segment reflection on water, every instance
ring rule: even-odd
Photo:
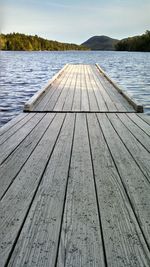
[[[129,93],[137,100],[145,106],[145,113],[150,114],[150,71],[149,73],[150,65],[150,53],[128,52],[111,52],[101,51],[93,52],[95,51],[63,52],[6,52],[2,51],[0,54],[0,127],[22,111],[24,103],[38,90],[45,85],[50,78],[67,63],[81,63],[92,64],[97,63],[117,82],[126,88]]]

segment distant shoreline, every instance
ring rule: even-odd
[[[0,51],[39,51],[37,52],[46,51],[74,51],[111,51],[146,52],[150,52],[150,31],[147,30],[145,33],[139,36],[135,36],[127,38],[120,40],[114,39],[107,36],[94,36],[89,39],[80,45],[75,44],[71,43],[64,43],[56,41],[50,40],[45,39],[37,36],[27,35],[19,33],[0,34]]]
[[[66,51],[70,50],[70,51],[74,50],[75,51],[83,51],[88,50],[90,49],[82,45],[79,45],[71,43],[63,43],[56,41],[49,40],[39,37],[36,34],[35,36],[22,34],[18,33],[12,33],[8,34],[0,34],[0,50],[5,51]]]

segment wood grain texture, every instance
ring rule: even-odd
[[[101,218],[103,235],[106,254],[107,262],[107,266],[117,267],[124,266],[130,266],[134,267],[141,266],[149,266],[150,258],[149,251],[146,244],[131,206],[121,181],[117,170],[100,127],[95,114],[88,114],[87,117],[89,133],[91,148],[96,184],[98,199],[99,206]]]
[[[56,104],[64,89],[68,79],[69,79],[70,73],[71,66],[68,66],[66,73],[65,71],[65,75],[64,77],[61,81],[58,87],[54,92],[47,103],[44,108],[44,111],[49,111],[50,109],[50,111],[54,110],[54,108]]]
[[[59,252],[57,266],[105,266],[99,221],[95,191],[92,168],[88,137],[86,124],[85,115],[81,114],[77,116],[76,124],[74,141],[69,174],[69,180],[67,192],[66,201],[61,234]]]
[[[82,94],[81,85],[82,87],[81,82],[81,78],[82,74],[80,70],[81,70],[81,66],[74,66],[74,70],[76,74],[75,79],[75,89],[73,103],[72,107],[72,111],[80,111],[81,109]]]
[[[48,126],[49,126],[55,115],[56,114],[50,114],[44,115],[46,114],[40,114],[39,118],[39,122],[31,132],[26,137],[22,143],[18,146],[16,150],[12,153],[10,155],[7,159],[0,167],[0,199],[4,194],[7,189],[14,180],[19,172],[26,162],[35,148],[38,144],[46,130]]]
[[[115,104],[116,104],[115,101],[112,100],[110,96],[105,89],[103,85],[99,80],[99,79],[96,74],[95,71],[96,71],[95,66],[93,66],[92,71],[93,71],[94,79],[102,96],[104,100],[107,105],[108,109],[108,111],[112,111],[114,112],[118,110]]]
[[[63,213],[63,207],[65,198],[65,194],[67,183],[68,175],[68,171],[70,159],[72,143],[74,127],[74,114],[69,114],[66,118],[59,136],[59,138],[56,144],[50,161],[46,169],[43,177],[42,182],[35,197],[34,201],[27,218],[16,246],[14,250],[10,261],[8,266],[40,266],[55,266],[56,256],[58,244],[60,227],[61,227],[61,220]]]
[[[30,118],[23,126],[24,127],[19,127],[19,129],[14,133],[10,137],[6,142],[2,143],[1,147],[0,145],[1,150],[0,159],[0,166],[7,158],[19,145],[34,128],[39,121],[39,118],[42,116],[39,114],[31,114],[33,113],[29,114]],[[5,134],[4,137],[5,139]]]
[[[75,70],[75,66],[73,66],[72,73],[72,77],[69,90],[64,103],[63,110],[64,111],[72,110],[73,105],[74,101],[75,92],[76,86],[76,82],[77,72]]]
[[[69,92],[72,88],[70,88],[70,85],[73,78],[74,73],[72,71],[73,67],[72,64],[70,70],[69,75],[65,84],[63,90],[58,99],[55,105],[54,110],[55,111],[59,111],[63,110],[63,107],[65,103],[65,101]]]
[[[138,141],[137,143],[140,142],[145,148],[146,149],[150,152],[150,139],[148,135],[139,127],[138,126],[133,120],[131,120],[127,114],[117,114],[117,115],[119,118],[128,129],[135,137]],[[144,117],[147,117],[145,114]]]
[[[137,116],[139,117],[148,124],[150,125],[150,116],[146,115],[148,114],[138,113]]]
[[[34,114],[22,114],[25,116],[21,116],[23,115],[21,114],[20,118],[12,122],[12,126],[9,122],[9,125],[4,127],[5,129],[3,133],[0,137],[0,145],[1,145],[5,142],[20,129],[32,118],[36,115]]]
[[[107,115],[114,128],[122,141],[125,145],[129,152],[132,156],[143,173],[147,178],[149,181],[150,183],[150,153],[142,146],[140,142],[137,142],[137,140],[132,134],[124,125],[118,118],[119,117],[115,114],[109,114]],[[150,144],[150,138],[149,140],[149,146]]]
[[[141,119],[139,119],[140,117],[135,114],[129,114],[130,119],[134,121],[133,122],[137,124],[139,128],[140,127],[150,138],[150,123],[149,125],[146,121],[145,123],[145,120],[141,118]],[[148,119],[150,117],[146,116],[147,117],[148,117],[146,120],[148,121]],[[144,116],[143,117],[144,119]]]
[[[97,84],[95,79],[95,75],[92,69],[92,67],[90,67],[89,70],[89,75],[90,81],[92,85],[93,90],[96,98],[97,104],[98,102],[98,108],[99,106],[98,110],[101,111],[106,111],[106,112],[108,111],[108,107],[106,102],[101,93],[99,89],[99,84]]]
[[[149,210],[150,197],[149,190],[150,186],[149,182],[145,177],[143,173],[139,167],[136,163],[134,159],[128,151],[125,144],[121,140],[117,133],[112,126],[106,115],[107,114],[98,114],[98,119],[105,137],[107,143],[112,155],[114,161],[121,179],[126,192],[130,201],[130,205],[132,206],[135,213],[136,217],[143,232],[145,238],[150,247],[150,208]]]
[[[131,104],[129,104],[127,100],[123,97],[121,93],[119,93],[113,85],[113,84],[108,81],[102,74],[100,76],[97,70],[95,70],[95,74],[99,80],[102,84],[105,89],[110,96],[113,102],[115,102],[115,104],[118,110],[123,112],[126,111],[130,111],[134,112],[135,111]]]
[[[92,79],[90,77],[90,66],[86,65],[85,65],[85,78],[86,86],[88,94],[89,102],[90,111],[97,111],[99,110],[98,103],[98,102],[95,95],[93,88]]]
[[[143,110],[143,105],[139,104],[137,100],[133,99],[129,93],[128,94],[127,90],[120,86],[108,76],[104,70],[97,64],[96,65],[96,66],[99,72],[105,77],[107,81],[109,81],[118,92],[121,93],[124,98],[133,106],[136,111],[137,112],[141,112],[142,114]]]
[[[20,122],[18,121],[20,121],[29,114],[21,113],[20,114],[15,117],[15,118],[11,120],[3,126],[1,127],[0,128],[0,136],[4,134],[13,127],[15,127],[16,124]]]
[[[46,112],[58,111],[59,112],[63,110],[67,112],[71,111],[75,112],[79,111],[90,112],[88,111],[97,112],[95,111],[104,112],[133,112],[135,111],[133,107],[122,94],[122,91],[118,91],[112,83],[99,71],[95,65],[77,64],[70,64],[62,71],[61,75],[54,79],[53,83],[49,85],[45,91],[41,95],[39,92],[39,98],[35,97],[36,99],[35,103],[29,109],[29,111]]]
[[[65,114],[58,114],[55,119],[47,130],[42,139],[24,166],[19,173],[7,192],[1,201],[0,206],[0,223],[1,227],[0,236],[0,266],[5,266],[9,255],[11,252],[24,222],[31,204],[33,200],[34,195],[43,177],[43,173],[48,162],[50,158],[51,152],[53,151],[57,137],[59,134],[61,126],[64,120]]]
[[[47,90],[51,89],[51,85],[56,81],[58,77],[62,75],[62,74],[66,69],[68,66],[68,64],[66,64],[59,72],[55,74],[45,87],[38,91],[25,103],[24,107],[24,111],[31,111],[33,110],[35,105],[36,105],[36,103],[39,99],[41,96],[43,99],[43,95],[45,95],[47,91]]]

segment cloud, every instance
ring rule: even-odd
[[[69,42],[75,42],[80,43],[93,35],[99,35],[104,34],[118,38],[123,38],[130,35],[141,33],[148,29],[150,24],[150,19],[149,15],[150,5],[149,1],[145,0],[130,1],[126,0],[99,1],[95,0],[91,1],[90,0],[79,2],[79,0],[73,1],[63,1],[59,0],[53,1],[26,0],[5,0],[4,6],[3,25],[3,32],[11,32],[15,31],[33,34],[37,34],[47,38],[52,39]]]

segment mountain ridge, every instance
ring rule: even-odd
[[[119,41],[120,40],[116,39],[103,35],[100,35],[100,36],[97,35],[95,36],[90,37],[87,41],[83,42],[81,45],[85,46],[90,49],[93,50],[100,50],[113,51],[115,50],[115,46]]]

